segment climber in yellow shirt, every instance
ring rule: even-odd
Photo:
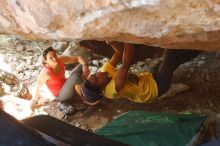
[[[142,103],[151,102],[155,100],[159,96],[165,93],[170,87],[172,80],[173,73],[179,65],[193,58],[198,55],[198,51],[188,50],[166,50],[163,61],[158,67],[153,74],[149,72],[136,73],[130,73],[129,70],[131,62],[133,51],[133,45],[129,44],[111,43],[110,45],[114,48],[115,52],[109,62],[105,63],[101,69],[101,71],[89,76],[84,82],[81,87],[81,94],[84,99],[83,100],[87,102],[94,103],[98,103],[97,101],[105,97],[111,99],[122,98],[126,98],[133,102]],[[118,69],[116,69],[116,65],[122,60],[122,66]]]

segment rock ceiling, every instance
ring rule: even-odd
[[[26,39],[44,39],[67,40],[111,40],[162,47],[162,48],[191,49],[207,50],[210,51],[220,49],[220,0],[64,0],[0,0],[0,32],[2,33],[13,34],[24,37]]]

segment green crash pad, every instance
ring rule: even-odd
[[[96,132],[96,134],[127,144],[134,146],[185,146],[190,143],[190,142],[195,135],[197,135],[203,125],[204,122],[207,118],[207,116],[202,114],[179,114],[169,113],[153,112],[135,111],[131,111],[123,115],[112,121],[104,127]]]

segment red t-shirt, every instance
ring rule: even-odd
[[[57,75],[54,73],[53,69],[47,66],[44,67],[48,70],[50,77],[49,81],[48,79],[46,83],[47,86],[54,96],[57,96],[62,87],[66,80],[65,75],[65,69],[64,64],[60,61],[58,61],[58,66],[59,66],[61,70],[60,71]]]

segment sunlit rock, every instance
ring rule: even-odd
[[[0,0],[0,32],[20,35],[28,39],[46,39],[69,40],[77,39],[80,40],[88,40],[92,39],[97,40],[114,40],[139,44],[143,44],[162,47],[163,48],[178,48],[210,50],[219,50],[220,42],[220,2],[215,0],[131,0],[74,0],[70,1],[56,0],[33,1],[27,0],[18,0],[14,1],[10,0]]]

